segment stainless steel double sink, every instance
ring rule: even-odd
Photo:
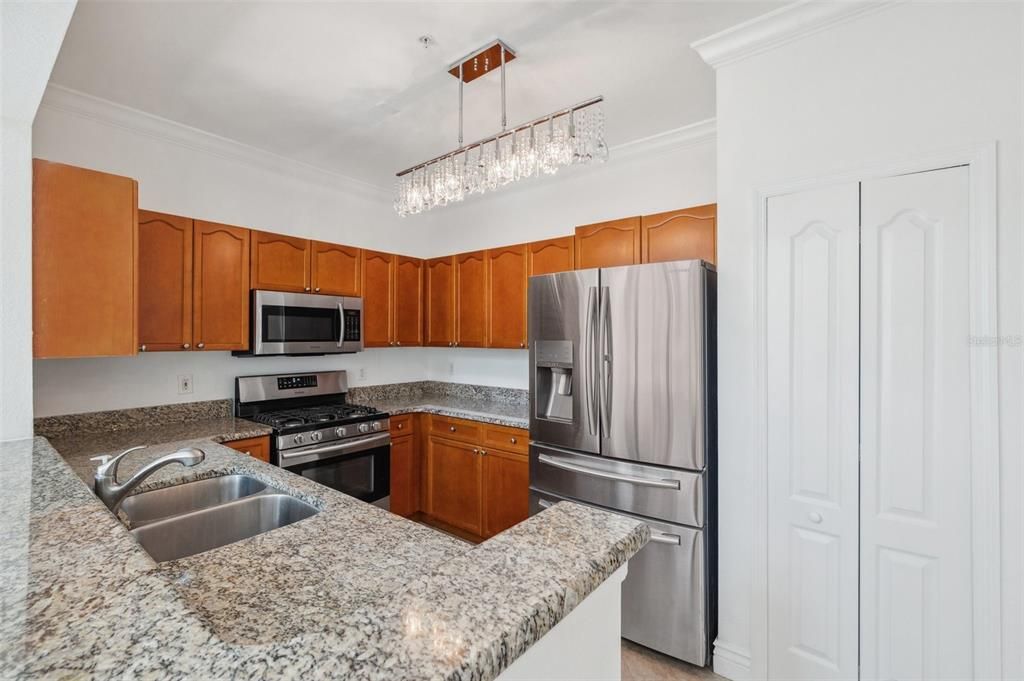
[[[318,509],[253,477],[238,474],[204,479],[133,495],[125,499],[121,507],[131,533],[155,561],[164,562],[197,554],[283,527],[315,515]]]

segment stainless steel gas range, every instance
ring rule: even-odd
[[[237,416],[268,425],[273,428],[270,463],[364,501],[388,508],[390,488],[390,452],[389,415],[371,407],[347,404],[347,373],[343,370],[309,373],[236,377],[235,412]]]

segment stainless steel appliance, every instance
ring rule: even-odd
[[[239,355],[316,355],[357,352],[363,349],[362,333],[363,323],[361,298],[260,290],[254,290],[252,294],[250,351],[233,353]]]
[[[530,396],[530,507],[533,514],[563,499],[596,506],[647,522],[653,538],[630,562],[629,573],[623,587],[622,636],[696,665],[708,665],[715,631],[715,460],[716,456],[715,327],[716,275],[713,266],[699,260],[586,270],[531,277],[529,284]]]
[[[237,416],[272,426],[271,463],[364,501],[388,508],[390,488],[390,452],[389,415],[371,407],[347,404],[347,373],[342,370],[324,372],[236,377],[235,412]]]

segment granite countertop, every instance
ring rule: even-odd
[[[468,397],[460,397],[437,395],[428,395],[420,397],[376,400],[371,405],[393,415],[419,412],[436,414],[524,429],[529,429],[528,406],[514,403]]]
[[[230,473],[250,474],[319,508],[319,514],[289,526],[198,555],[160,564],[154,563],[83,481],[91,478],[97,444],[90,436],[79,442],[69,437],[61,456],[45,438],[0,444],[0,471],[5,483],[0,571],[3,611],[0,622],[0,667],[14,677],[109,678],[251,678],[256,677],[394,679],[492,679],[644,545],[650,534],[645,524],[565,501],[477,546],[471,546],[208,440],[188,440],[155,446],[128,456],[121,475],[182,446],[198,446],[207,452],[206,462],[192,468],[169,465],[146,480],[141,490]]]

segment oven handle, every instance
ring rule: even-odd
[[[349,440],[341,443],[322,446],[317,448],[286,451],[280,453],[280,459],[285,460],[291,458],[339,452],[356,452],[371,449],[386,444],[390,444],[390,433],[379,433],[367,437]]]

